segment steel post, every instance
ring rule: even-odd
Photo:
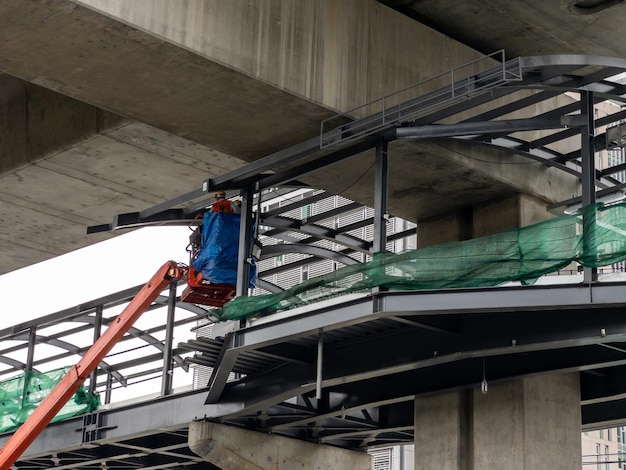
[[[249,285],[250,268],[251,236],[251,232],[253,212],[253,193],[251,187],[246,187],[242,192],[241,218],[239,238],[236,296],[247,296]]]
[[[581,177],[582,191],[582,204],[583,208],[596,203],[595,185],[595,130],[594,99],[593,92],[587,91],[580,91],[581,110],[581,114],[584,120],[584,124],[581,128],[581,149],[582,171]],[[597,280],[597,272],[596,268],[584,267],[583,272],[584,282],[589,283]],[[583,252],[586,253],[587,241],[590,235],[586,230],[583,234]],[[584,219],[588,217],[595,217],[595,211],[584,211]],[[583,227],[589,226],[588,220],[583,220]]]
[[[103,306],[99,304],[96,308],[94,318],[94,325],[93,342],[95,343],[99,338],[101,333],[103,312]],[[92,393],[96,392],[97,381],[98,371],[96,367],[92,373],[90,377],[88,390]]]
[[[163,355],[163,366],[162,381],[161,396],[166,396],[171,394],[172,390],[173,368],[172,365],[172,357],[173,339],[177,290],[177,281],[172,281],[169,287],[169,293],[167,314]]]
[[[375,177],[374,206],[374,232],[373,253],[384,252],[386,249],[387,235],[387,226],[386,228],[387,216],[388,188],[388,145],[386,141],[380,140],[376,145]]]

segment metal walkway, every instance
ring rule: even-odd
[[[172,347],[172,368],[165,367],[162,334],[168,327],[188,329],[199,321],[203,325],[208,313],[178,303],[171,321],[160,323],[165,297],[148,314],[158,326],[129,333],[99,370],[98,389],[107,390],[117,377],[126,383],[145,382],[152,393],[139,399],[105,405],[98,412],[48,426],[14,468],[143,468],[207,468],[186,446],[188,422],[197,419],[207,419],[253,430],[354,449],[393,443],[412,443],[414,395],[469,388],[478,389],[483,378],[491,384],[538,373],[580,371],[583,423],[586,429],[626,422],[626,407],[622,406],[626,389],[626,321],[622,313],[626,305],[626,282],[608,283],[497,288],[435,292],[380,293],[330,301],[314,309],[289,311],[253,321],[245,328],[222,331],[223,336],[191,338]],[[1,357],[7,358],[20,349],[23,356],[33,343],[39,349],[54,346],[69,350],[34,362],[34,367],[43,369],[60,358],[67,361],[86,346],[71,345],[69,339],[91,335],[95,317],[133,296],[131,290],[0,332],[3,346]],[[241,379],[224,382],[222,387],[173,390],[164,386],[172,375],[179,375],[192,363],[215,367],[214,380],[231,372],[242,374]],[[25,336],[37,329],[29,344]],[[321,398],[315,399],[319,378]],[[320,347],[324,358],[318,362]],[[23,367],[15,360],[13,368]]]

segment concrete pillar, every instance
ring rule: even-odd
[[[223,470],[276,470],[280,469],[351,470],[370,470],[372,465],[371,458],[367,453],[353,451],[242,429],[211,422],[198,421],[190,423],[188,440],[190,449],[205,460]]]
[[[531,196],[520,194],[515,194],[508,198],[490,201],[479,205],[464,207],[455,212],[418,222],[418,247],[423,248],[443,243],[466,240],[494,234],[537,223],[554,216],[546,211],[547,203]]]
[[[463,391],[428,397],[418,397],[415,401],[415,470],[424,470],[436,468],[442,470],[499,470],[504,469],[531,470],[539,469],[566,470],[581,468],[582,464],[580,435],[581,425],[579,380],[577,372],[570,374],[546,375],[490,386],[486,395],[479,390]]]
[[[415,449],[415,470],[437,469],[442,470],[470,470],[467,466],[468,460],[470,430],[468,426],[470,419],[466,414],[472,410],[467,402],[471,402],[472,392],[464,391],[444,394],[425,398],[417,397],[415,401],[415,433],[414,437]]]
[[[517,194],[509,198],[489,202],[475,207],[473,213],[473,238],[486,236],[534,224],[548,219],[554,217],[546,209],[546,202],[525,194]]]

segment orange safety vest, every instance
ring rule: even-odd
[[[221,199],[212,204],[212,208],[213,212],[235,213],[234,212],[230,201],[225,199]]]

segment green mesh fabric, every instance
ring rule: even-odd
[[[481,238],[407,251],[399,254],[377,253],[371,262],[344,267],[326,275],[310,279],[280,293],[236,298],[214,313],[219,321],[241,319],[302,306],[333,296],[363,291],[376,287],[381,287],[393,290],[408,290],[497,286],[505,282],[518,281],[530,285],[540,276],[563,269],[575,261],[586,267],[606,266],[626,259],[626,203],[605,208],[601,203],[584,208],[579,213],[555,218],[530,226]]]
[[[23,423],[45,397],[51,392],[54,387],[63,377],[70,368],[64,368],[45,373],[31,372],[0,382],[0,432],[5,432],[13,430]],[[51,422],[59,421],[74,416],[93,411],[100,405],[99,398],[81,386],[74,395],[54,417]]]

